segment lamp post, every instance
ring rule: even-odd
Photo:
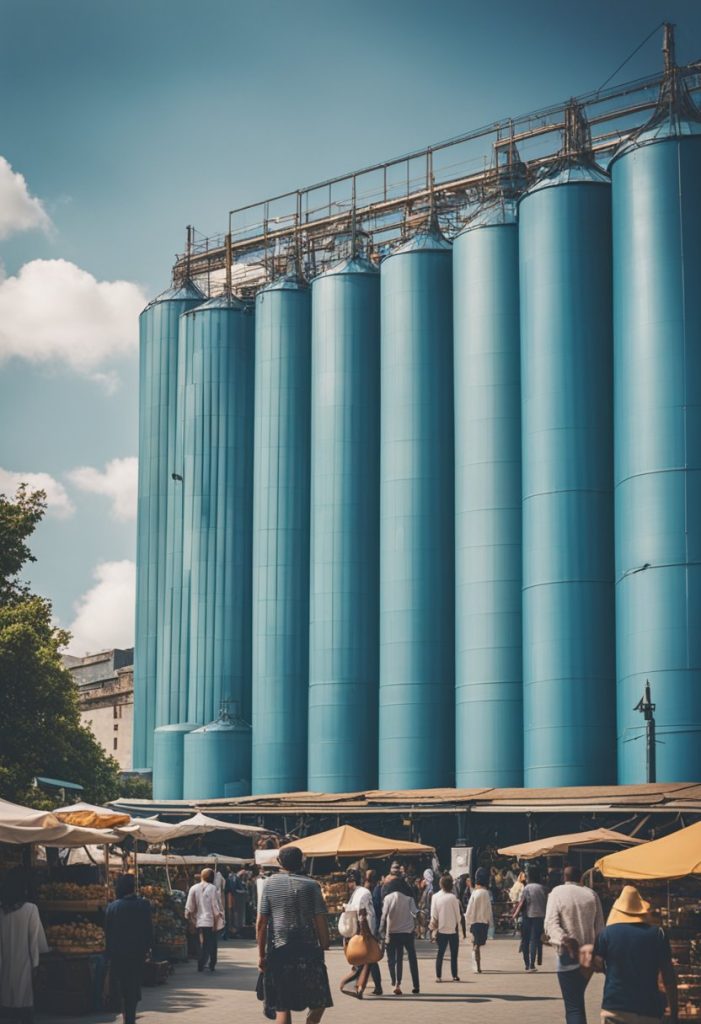
[[[646,681],[644,694],[634,709],[643,713],[646,725],[646,763],[647,783],[656,783],[656,725],[654,715],[656,706],[651,699],[651,692],[649,680]]]

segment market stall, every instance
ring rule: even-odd
[[[652,906],[653,912],[669,937],[677,979],[680,1019],[701,1019],[701,821],[662,838],[648,842],[635,848],[616,852],[603,857],[597,861],[595,868],[603,876],[609,903],[617,896],[622,884],[633,882]]]
[[[364,859],[385,861],[397,857],[422,858],[436,853],[434,847],[405,840],[394,839],[365,832],[351,825],[346,824],[325,832],[303,838],[286,844],[301,849],[309,866],[309,873],[319,881],[329,913],[329,925],[332,939],[338,938],[337,923],[348,897],[345,869],[351,862]],[[321,864],[332,860],[335,870],[313,870]],[[341,860],[347,861],[345,865],[341,866]]]
[[[563,861],[574,851],[587,851],[592,857],[612,846],[632,846],[641,845],[644,841],[614,830],[602,828],[582,832],[545,837],[499,849],[498,854],[524,862],[532,861],[542,858],[556,858]],[[512,916],[514,908],[507,888],[498,893],[500,898],[495,900],[495,931],[500,932],[512,931],[514,926]]]

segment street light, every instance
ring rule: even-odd
[[[656,706],[651,699],[651,692],[649,680],[646,681],[644,694],[633,710],[643,713],[646,725],[646,755],[647,783],[656,783],[656,737],[655,733],[656,725],[654,715]]]

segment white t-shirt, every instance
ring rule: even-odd
[[[371,933],[374,934],[376,930],[376,920],[374,906],[372,900],[372,896],[369,890],[362,886],[356,886],[347,905],[347,909],[356,911],[365,910],[367,914],[367,922]]]
[[[454,934],[461,924],[462,912],[459,900],[453,893],[442,890],[433,895],[431,906],[431,928],[442,934]]]
[[[472,893],[469,901],[467,905],[466,918],[466,923],[468,927],[473,924],[485,924],[492,928],[494,927],[493,911],[492,904],[489,892],[483,888],[475,888]]]
[[[214,927],[216,917],[223,921],[224,915],[219,892],[213,883],[201,882],[192,886],[189,891],[186,904],[186,917],[194,919],[195,927]]]

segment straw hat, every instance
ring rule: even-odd
[[[642,898],[635,886],[625,885],[613,906],[607,921],[607,925],[612,925],[620,923],[649,923],[650,909],[650,903]]]

